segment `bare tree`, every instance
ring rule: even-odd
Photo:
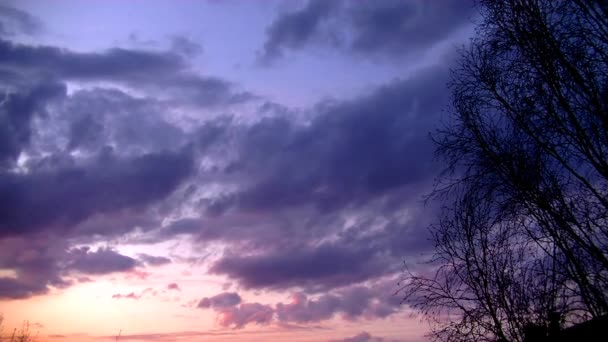
[[[438,340],[463,341],[521,341],[531,326],[549,327],[556,315],[567,323],[608,314],[608,6],[605,0],[482,0],[478,2],[482,18],[476,37],[462,54],[458,69],[453,70],[451,88],[453,97],[452,116],[435,137],[439,155],[445,158],[448,166],[434,194],[448,203],[441,222],[432,228],[437,250],[434,261],[439,265],[433,277],[410,276],[404,284],[406,299],[436,322],[434,335]]]

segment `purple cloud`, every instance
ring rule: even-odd
[[[5,5],[0,5],[0,36],[13,36],[20,33],[30,35],[34,35],[40,33],[42,30],[43,25],[39,18],[35,17],[28,13],[19,9]]]
[[[395,57],[417,52],[430,47],[442,40],[448,38],[450,33],[458,30],[470,23],[470,18],[475,14],[472,1],[450,0],[439,3],[421,0],[402,1],[398,0],[378,1],[358,1],[354,2],[342,1],[309,0],[305,5],[298,9],[281,13],[269,26],[261,57],[265,62],[282,56],[286,50],[299,50],[312,45],[327,46],[343,50],[350,53],[366,55],[381,55]]]
[[[241,303],[241,298],[235,293],[222,293],[210,298],[204,298],[198,303],[198,308],[210,308],[218,312],[218,320],[222,326],[240,328],[250,323],[267,324],[275,318],[278,323],[287,325],[294,324],[305,324],[316,323],[328,320],[338,315],[347,320],[370,319],[385,318],[400,311],[401,298],[395,295],[394,281],[386,280],[367,286],[351,286],[337,290],[329,294],[324,294],[311,299],[305,294],[300,292],[292,293],[291,302],[285,303],[277,303],[274,307],[269,305],[257,303]]]
[[[37,116],[44,116],[46,113],[45,106],[50,102],[59,100],[66,96],[66,87],[63,83],[51,81],[45,81],[33,86],[28,86],[12,92],[7,92],[5,99],[0,106],[0,172],[3,168],[13,164],[23,149],[29,146],[32,134],[31,127],[31,121]]]
[[[155,296],[157,295],[157,291],[151,288],[146,288],[139,294],[134,293],[136,292],[131,292],[127,294],[116,294],[112,295],[112,299],[129,299],[138,300],[144,297],[145,296]]]
[[[219,312],[218,319],[219,324],[224,327],[242,328],[251,323],[259,325],[265,325],[271,323],[273,316],[273,310],[271,306],[259,304],[260,303],[243,303],[238,306],[234,306],[223,309]]]
[[[14,270],[15,277],[0,277],[0,298],[19,299],[47,293],[51,288],[60,289],[66,288],[76,282],[80,282],[91,276],[97,276],[120,272],[134,272],[138,264],[137,260],[121,254],[109,248],[100,248],[93,250],[88,247],[74,248],[69,248],[67,241],[43,235],[33,235],[26,238],[19,237],[0,239],[0,269]]]
[[[15,235],[55,226],[59,229],[68,229],[98,213],[110,213],[133,209],[140,209],[166,197],[191,173],[193,162],[190,151],[186,149],[178,152],[151,153],[131,158],[123,158],[116,156],[110,151],[102,152],[86,165],[63,167],[51,170],[42,170],[25,174],[1,173],[0,190],[4,195],[0,199],[0,236]]]
[[[262,59],[269,60],[275,58],[280,57],[285,49],[295,49],[301,47],[317,36],[322,24],[332,13],[340,7],[340,0],[336,1],[310,0],[304,7],[298,10],[285,13],[277,18],[267,29],[267,39],[264,45]]]
[[[381,342],[386,341],[384,338],[374,337],[369,333],[364,331],[354,336],[338,340],[332,340],[329,342]]]
[[[120,254],[109,248],[100,248],[95,251],[91,251],[87,246],[82,248],[69,250],[68,256],[69,262],[67,268],[69,270],[85,274],[100,275],[116,272],[124,272],[133,270],[137,265],[137,261],[134,259]]]
[[[139,295],[137,295],[133,292],[132,292],[128,294],[116,294],[112,295],[112,299],[131,299],[138,300],[142,297]]]
[[[307,323],[318,322],[330,319],[336,315],[340,315],[344,318],[350,320],[356,320],[362,318],[374,319],[379,318],[384,318],[399,311],[400,303],[400,298],[386,292],[387,285],[385,284],[378,287],[355,286],[337,291],[333,294],[324,294],[315,299],[309,299],[304,293],[296,293],[292,295],[292,301],[286,304],[282,303],[277,304],[275,309],[278,321],[288,323]]]
[[[144,253],[141,253],[137,255],[139,261],[140,261],[149,266],[159,266],[168,264],[172,262],[172,260],[166,257],[149,255]]]
[[[345,285],[381,275],[387,271],[382,259],[376,257],[374,249],[356,245],[350,246],[344,246],[332,244],[328,244],[317,247],[286,250],[279,252],[250,256],[229,255],[225,256],[214,264],[210,270],[211,273],[224,274],[237,281],[243,286],[250,288],[286,288],[297,286],[320,290]]]
[[[198,307],[219,311],[222,326],[243,327],[249,324],[266,324],[275,319],[282,324],[319,322],[337,316],[349,319],[389,316],[397,311],[397,303],[370,293],[366,284],[398,272],[402,260],[428,248],[421,231],[428,213],[412,209],[433,180],[432,145],[428,138],[448,98],[443,90],[447,77],[447,66],[437,66],[390,82],[350,99],[324,100],[309,108],[291,109],[273,102],[247,102],[256,97],[226,80],[196,73],[188,58],[200,52],[200,46],[184,37],[177,37],[169,51],[116,48],[87,52],[52,46],[0,41],[0,71],[7,94],[0,107],[0,267],[16,271],[16,277],[0,277],[0,298],[25,298],[63,287],[84,276],[123,272],[143,278],[151,274],[135,267],[167,265],[172,259],[142,253],[133,258],[106,248],[95,250],[70,248],[73,243],[94,245],[109,238],[115,241],[161,242],[180,236],[199,244],[223,244],[228,252],[210,261],[210,272],[229,278],[236,288],[297,292],[293,302],[274,305],[243,303],[238,293],[228,292],[199,300]],[[435,19],[435,14],[423,10],[429,5],[417,1],[355,4],[312,0],[299,9],[280,16],[269,27],[263,53],[271,57],[316,43],[329,44],[356,54],[400,54],[444,40],[448,28],[461,28],[468,13],[449,4],[436,12],[445,14],[447,23],[415,32],[410,28]],[[27,260],[17,249],[1,252],[15,240],[23,250],[41,253]],[[205,107],[198,118],[183,119],[181,111]],[[234,116],[221,114],[244,102],[252,105]],[[117,298],[140,299],[141,293],[116,294]],[[161,289],[166,294],[180,289],[176,282]],[[336,29],[342,23],[349,34],[345,41]],[[68,93],[65,83],[79,85]],[[187,260],[176,256],[175,263]]]
[[[199,308],[226,309],[227,308],[233,307],[241,303],[241,297],[236,293],[229,292],[225,292],[219,294],[212,297],[206,297],[200,300],[197,306]]]

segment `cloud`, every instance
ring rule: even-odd
[[[154,256],[143,253],[141,253],[137,255],[139,261],[140,261],[149,266],[159,266],[168,264],[172,262],[172,260],[166,257],[158,256]]]
[[[447,101],[447,94],[442,90],[447,80],[446,66],[438,66],[420,72],[407,79],[396,80],[354,99],[339,101],[322,102],[310,109],[312,118],[304,124],[280,113],[249,124],[243,124],[222,118],[209,122],[195,133],[207,157],[216,148],[229,145],[231,158],[223,169],[219,167],[209,176],[220,189],[212,197],[196,202],[204,213],[170,222],[146,236],[148,242],[162,241],[177,236],[192,236],[201,244],[220,242],[232,247],[211,262],[210,273],[226,276],[244,288],[283,290],[297,288],[309,293],[316,293],[375,279],[397,272],[404,258],[413,258],[431,247],[425,229],[435,213],[433,206],[423,208],[420,202],[432,183],[437,168],[432,159],[433,147],[428,135],[434,128]],[[226,178],[231,191],[223,194],[221,186]]]
[[[10,238],[0,239],[0,269],[13,270],[15,277],[0,277],[0,298],[7,299],[19,299],[47,293],[50,287],[59,288],[64,288],[72,284],[70,280],[64,278],[64,271],[61,266],[59,260],[66,260],[67,243],[61,240],[52,242],[45,236],[34,236],[27,239],[21,238]]]
[[[131,292],[127,294],[116,294],[112,295],[112,299],[127,299],[138,300],[146,296],[155,296],[159,293],[157,291],[151,288],[146,288],[139,294],[134,293],[136,292]]]
[[[319,322],[331,319],[336,315],[341,315],[344,319],[351,320],[355,320],[363,318],[372,319],[383,318],[391,315],[399,311],[400,307],[400,298],[394,295],[394,290],[387,282],[376,287],[360,286],[352,286],[336,291],[332,294],[324,294],[315,299],[311,299],[302,293],[293,293],[291,303],[278,303],[275,310],[278,320],[285,323],[308,323]]]
[[[101,238],[115,237],[138,228],[143,230],[158,226],[162,215],[180,206],[168,202],[168,198],[194,175],[197,151],[187,145],[190,138],[176,123],[167,121],[167,113],[179,107],[192,105],[201,106],[235,103],[246,99],[247,93],[235,91],[232,83],[216,78],[203,76],[192,70],[183,52],[114,48],[100,51],[80,52],[54,46],[30,45],[0,39],[0,89],[4,95],[0,101],[0,244],[17,241],[23,250],[36,256],[28,262],[17,261],[13,255],[0,255],[0,266],[16,272],[17,277],[1,277],[1,298],[22,298],[45,293],[51,288],[63,288],[71,285],[72,279],[81,273],[99,275],[114,271],[144,274],[133,265],[159,265],[171,261],[166,257],[144,256],[136,260],[105,249],[84,251],[70,248],[71,244],[92,244]],[[8,15],[18,16],[16,12],[0,6],[0,22]],[[100,82],[128,90],[92,87]],[[127,88],[135,88],[147,95],[135,96]],[[75,91],[67,92],[67,84],[78,84]]]
[[[271,103],[253,107],[250,120],[221,114],[187,121],[178,114],[190,105],[224,107],[250,99],[254,95],[239,91],[228,81],[195,74],[188,62],[186,51],[151,51],[132,49],[112,49],[85,53],[49,46],[33,46],[4,41],[0,43],[0,73],[8,75],[1,86],[8,90],[0,114],[1,146],[4,165],[0,171],[0,242],[19,240],[24,251],[38,253],[31,263],[18,262],[12,254],[0,255],[0,260],[17,273],[17,277],[0,279],[4,297],[25,297],[68,286],[80,273],[97,275],[125,271],[129,277],[149,274],[137,267],[167,264],[170,259],[151,255],[125,256],[112,249],[84,250],[70,248],[74,243],[95,245],[101,239],[115,238],[122,242],[157,242],[189,236],[197,247],[221,245],[228,252],[209,256],[210,272],[230,278],[236,287],[298,292],[301,301],[274,306],[243,302],[237,293],[226,293],[202,299],[199,306],[222,311],[222,326],[242,327],[250,323],[264,324],[279,316],[281,322],[312,322],[339,315],[347,318],[384,317],[395,312],[395,305],[359,291],[360,302],[352,301],[345,289],[397,273],[402,260],[429,247],[421,233],[427,212],[415,208],[434,177],[433,147],[426,134],[433,130],[448,96],[443,90],[447,77],[447,66],[439,66],[396,80],[351,99],[322,101],[310,108],[298,110]],[[301,48],[333,24],[334,16],[344,16],[343,3],[311,2],[298,22],[312,23],[314,30],[288,29],[290,38],[277,39],[276,49]],[[138,90],[138,96],[129,90],[89,87],[99,81]],[[65,82],[87,85],[66,94]]]
[[[133,292],[132,292],[128,294],[116,294],[112,295],[112,299],[131,299],[138,300],[142,297],[139,295],[137,295]]]
[[[22,10],[5,5],[0,5],[0,36],[13,36],[17,34],[35,35],[41,32],[43,25],[39,19]]]
[[[272,253],[254,256],[242,256],[234,255],[224,256],[210,268],[210,273],[223,274],[239,282],[239,284],[247,288],[286,288],[297,286],[319,290],[345,285],[381,275],[385,273],[387,269],[383,264],[383,260],[375,256],[375,250],[361,246],[343,246],[332,244],[328,244],[313,248],[307,248],[299,250],[290,249],[283,252]]]
[[[108,248],[100,248],[93,250],[88,247],[70,248],[68,241],[45,234],[38,234],[25,237],[11,237],[0,239],[0,269],[13,270],[14,277],[0,277],[0,299],[19,299],[47,293],[51,288],[62,289],[72,285],[73,281],[80,281],[85,275],[92,276],[97,276],[120,272],[129,272],[134,271],[138,264],[136,260]]]
[[[257,303],[244,303],[237,306],[229,307],[221,310],[218,316],[218,322],[222,327],[242,328],[251,323],[254,323],[258,325],[265,325],[271,323],[273,316],[273,310],[271,306]]]
[[[46,284],[42,283],[40,284],[36,284],[26,283],[18,279],[8,278],[4,278],[0,277],[0,299],[21,299],[30,297],[34,295],[42,294],[47,293],[48,289]]]
[[[82,53],[51,46],[31,46],[0,39],[0,65],[24,72],[32,72],[41,73],[48,72],[58,77],[69,79],[125,80],[132,79],[144,79],[149,80],[151,72],[161,75],[178,72],[186,67],[186,62],[179,55],[169,52],[156,52],[118,48],[114,48],[101,52]]]
[[[171,51],[155,51],[119,48],[113,48],[99,52],[78,52],[51,46],[33,46],[16,43],[6,40],[0,40],[0,69],[9,71],[13,75],[17,75],[20,82],[34,78],[46,77],[87,82],[107,81],[116,82],[137,89],[144,89],[155,94],[156,96],[182,104],[189,103],[201,106],[210,106],[225,105],[245,102],[255,98],[252,93],[235,91],[232,83],[218,78],[202,76],[192,71],[190,66],[183,56]]]
[[[171,49],[176,52],[185,56],[190,57],[200,55],[203,51],[202,45],[194,41],[186,36],[180,35],[176,35],[171,38]]]
[[[29,87],[25,87],[16,91],[12,91],[5,94],[4,98],[0,103],[0,171],[3,167],[7,167],[14,163],[22,150],[29,145],[31,138],[31,121],[36,116],[41,116],[46,114],[45,108],[48,102],[60,99],[66,96],[66,86],[62,83],[49,80]]]
[[[145,280],[151,275],[149,272],[144,271],[137,269],[127,273],[125,277],[126,279],[130,279]]]
[[[435,166],[432,162],[433,146],[428,136],[434,127],[447,100],[447,94],[435,91],[444,87],[447,80],[447,72],[442,66],[423,71],[411,79],[398,80],[381,87],[369,94],[353,100],[338,102],[321,103],[312,109],[317,114],[309,125],[301,127],[283,117],[263,119],[244,133],[241,149],[241,158],[233,167],[234,172],[241,170],[250,175],[259,177],[256,182],[233,199],[240,206],[255,210],[275,210],[285,207],[311,203],[325,211],[340,208],[347,204],[361,202],[406,185],[415,184],[431,177]]]
[[[65,84],[51,80],[42,82],[34,81],[32,86],[11,88],[0,104],[0,129],[3,133],[0,139],[0,214],[0,236],[7,242],[17,237],[41,234],[52,234],[44,243],[44,248],[59,249],[26,264],[14,264],[11,255],[4,256],[8,268],[17,270],[18,278],[2,278],[1,298],[20,298],[46,293],[50,287],[60,288],[68,286],[71,282],[64,277],[69,270],[59,265],[71,262],[72,272],[104,273],[108,271],[129,269],[133,262],[129,259],[110,259],[93,264],[98,258],[113,255],[99,251],[86,254],[77,259],[66,256],[67,247],[56,239],[54,235],[84,238],[89,241],[100,235],[105,236],[126,232],[138,226],[152,223],[145,210],[163,200],[191,175],[193,157],[191,149],[179,147],[183,141],[158,146],[162,136],[154,132],[155,127],[146,126],[150,114],[148,102],[136,100],[119,91],[99,90],[79,91],[67,97]],[[59,151],[44,134],[48,128],[53,133],[52,139],[62,140],[55,123],[75,123],[73,114],[86,113],[97,120],[103,118],[94,111],[104,107],[109,117],[125,111],[132,115],[140,110],[143,119],[130,118],[93,125],[89,123],[72,126],[69,149],[91,145],[81,158]],[[118,127],[115,122],[121,122],[123,128],[130,119],[134,121],[123,141],[118,140],[120,131],[110,131]],[[140,136],[152,136],[155,145],[147,146],[133,134],[135,127],[142,129]],[[96,137],[101,128],[111,133],[112,140]],[[167,258],[146,258],[146,263],[165,263]],[[118,152],[103,145],[116,142],[122,149]],[[127,261],[123,268],[113,268],[120,260]],[[27,242],[22,242],[24,249],[36,253]],[[25,160],[17,166],[16,158],[25,155]],[[138,147],[129,152],[127,141]],[[166,133],[172,131],[165,126],[157,130]],[[37,126],[43,121],[43,127],[31,127],[35,118]],[[81,133],[87,125],[91,126],[85,135]],[[172,151],[162,150],[163,147],[171,147]],[[150,152],[141,151],[145,146]]]
[[[372,319],[384,318],[396,313],[400,310],[401,298],[395,295],[396,282],[391,279],[381,281],[365,286],[361,285],[344,287],[331,293],[310,298],[302,292],[292,293],[291,302],[285,303],[278,303],[274,306],[258,303],[242,303],[237,293],[222,293],[213,297],[201,299],[197,308],[210,308],[217,312],[220,325],[227,327],[241,328],[249,323],[268,324],[274,319],[281,325],[304,324],[316,323],[329,320],[338,315],[347,320]]]
[[[451,33],[471,23],[471,17],[475,14],[472,0],[446,0],[439,2],[420,0],[403,1],[399,0],[380,1],[364,1],[350,9],[351,23],[354,30],[354,37],[349,46],[354,52],[366,54],[383,53],[397,56],[423,50],[444,39],[448,38]]]
[[[135,259],[122,255],[111,249],[107,248],[100,248],[95,251],[91,251],[89,247],[84,247],[70,250],[68,254],[68,258],[69,262],[67,267],[70,271],[74,271],[85,274],[96,275],[101,275],[116,272],[124,272],[132,270],[137,266],[137,262]]]
[[[277,18],[267,29],[267,39],[264,46],[263,57],[267,59],[273,58],[281,56],[285,48],[294,49],[299,48],[313,38],[318,32],[325,19],[329,17],[340,5],[340,1],[311,0],[302,8],[295,11],[285,13]]]
[[[314,44],[341,49],[351,53],[365,55],[383,55],[395,57],[418,52],[448,38],[449,34],[469,24],[474,12],[472,1],[452,0],[437,2],[421,0],[357,1],[358,2],[310,0],[301,8],[280,14],[267,29],[267,35],[262,54],[262,59],[268,61],[282,56],[286,50],[297,50]]]
[[[96,152],[105,145],[120,146],[120,152],[124,154],[130,154],[143,151],[175,150],[185,143],[185,132],[173,123],[169,123],[165,117],[169,109],[167,105],[155,99],[147,97],[135,97],[117,89],[94,88],[75,92],[64,101],[64,105],[53,112],[49,118],[47,123],[54,123],[58,130],[69,137],[66,148],[70,151],[78,150],[90,152]],[[65,123],[60,126],[61,121]]]
[[[228,196],[218,198],[213,205],[223,207],[218,217],[184,220],[167,227],[165,234],[195,234],[201,242],[218,240],[247,247],[248,253],[227,253],[212,265],[210,272],[228,276],[247,288],[264,288],[283,289],[299,286],[310,291],[321,291],[382,276],[394,271],[407,252],[414,253],[430,247],[422,231],[426,224],[423,217],[433,211],[414,210],[435,176],[436,165],[432,162],[433,146],[427,134],[433,129],[447,100],[447,95],[440,91],[448,79],[444,66],[422,71],[410,79],[395,81],[357,99],[318,104],[314,109],[317,115],[307,125],[300,125],[281,116],[264,119],[240,131],[238,148],[239,156],[228,172],[236,179],[242,174],[243,185]],[[355,224],[345,225],[346,216]],[[406,217],[398,212],[408,209]]]
[[[167,152],[151,153],[131,158],[121,158],[116,156],[109,150],[104,151],[84,165],[63,167],[24,174],[4,173],[0,179],[0,192],[4,195],[0,196],[0,236],[16,235],[50,227],[57,227],[56,231],[70,228],[97,213],[108,213],[141,209],[167,196],[190,175],[193,165],[192,155],[187,148],[177,152]]]
[[[260,236],[250,241],[243,236],[242,240],[228,241],[233,246],[246,246],[234,248],[238,250],[253,250],[249,253],[225,253],[211,264],[209,272],[226,276],[243,288],[254,289],[284,290],[297,288],[309,293],[324,293],[333,289],[383,277],[392,274],[400,272],[404,260],[414,263],[432,248],[426,228],[433,218],[434,210],[419,210],[407,209],[405,220],[390,207],[380,206],[377,211],[373,207],[362,209],[366,213],[359,212],[350,225],[345,226],[343,221],[333,218],[314,218],[319,222],[310,222],[308,217],[295,214],[289,219],[299,222],[281,232],[279,225],[271,229],[264,226],[247,226],[252,230],[251,235],[256,233]],[[404,202],[400,204],[408,208],[417,204]],[[355,216],[351,211],[344,216]],[[276,236],[271,235],[275,230],[279,232]],[[324,240],[334,240],[331,242],[319,242]]]
[[[237,293],[231,292],[224,292],[212,297],[206,297],[200,300],[197,307],[203,309],[212,309],[217,312],[219,325],[226,327],[230,327],[238,329],[243,327],[250,323],[255,323],[259,325],[265,325],[271,322],[275,313],[271,306],[258,303],[242,303],[241,297]]]
[[[364,331],[354,336],[338,340],[332,340],[329,342],[379,342],[386,341],[385,339],[377,337],[373,337],[372,335],[367,332]]]
[[[235,306],[241,303],[241,297],[237,293],[229,292],[225,292],[219,294],[212,297],[206,297],[200,300],[197,306],[199,308],[203,308],[224,309]]]
[[[171,283],[167,285],[167,289],[171,291],[181,291],[181,290],[178,284],[176,283]]]

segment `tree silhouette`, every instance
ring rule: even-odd
[[[482,18],[475,37],[461,55],[458,68],[452,71],[452,115],[434,137],[439,154],[448,164],[432,196],[446,202],[440,222],[431,228],[436,246],[434,275],[430,276],[410,274],[403,284],[405,299],[434,322],[432,335],[436,340],[463,341],[521,341],[535,329],[545,336],[560,323],[568,324],[608,314],[608,6],[605,0],[482,0],[477,2]]]

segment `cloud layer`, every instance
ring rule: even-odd
[[[267,29],[267,37],[261,53],[262,60],[269,61],[282,57],[287,51],[300,50],[314,45],[329,47],[360,55],[400,57],[427,49],[447,38],[456,31],[468,25],[475,13],[472,1],[452,0],[438,2],[419,0],[355,1],[335,1],[309,0],[300,8],[280,14]]]
[[[211,309],[217,313],[218,321],[222,326],[237,328],[243,328],[249,324],[265,325],[274,321],[284,324],[294,324],[303,325],[322,322],[338,316],[351,321],[362,319],[372,320],[385,318],[398,312],[402,300],[394,292],[394,280],[388,279],[368,285],[347,286],[328,294],[319,295],[312,298],[302,292],[295,292],[291,294],[291,299],[288,303],[279,302],[274,305],[249,302],[244,302],[239,294],[232,292],[226,292],[201,299],[196,308],[201,309]]]
[[[188,301],[181,305],[200,315],[206,309],[216,314],[219,328],[243,328],[256,325],[297,326],[308,327],[335,319],[350,321],[383,319],[400,313],[400,300],[393,295],[403,261],[414,262],[431,248],[426,231],[438,208],[421,204],[438,171],[429,135],[436,127],[449,101],[445,86],[449,78],[448,57],[438,56],[438,63],[377,82],[367,82],[358,91],[336,98],[321,98],[309,105],[294,108],[286,99],[272,99],[207,70],[207,47],[188,34],[170,34],[165,49],[153,44],[82,50],[31,38],[44,31],[41,21],[21,10],[0,5],[0,217],[0,300],[25,299],[67,289],[79,282],[121,278],[139,285],[112,290],[112,303],[148,304],[151,300]],[[291,54],[329,48],[355,58],[406,58],[449,40],[452,34],[464,28],[473,14],[468,2],[452,0],[438,4],[422,0],[349,2],[312,0],[289,5],[266,22],[258,56],[249,56],[252,68],[274,68],[273,62]],[[191,298],[193,284],[165,274],[186,264],[189,276],[204,277],[225,285],[222,293]],[[384,341],[363,331],[343,341]],[[288,300],[262,300],[268,295]],[[260,67],[255,60],[268,63]],[[325,77],[310,72],[310,77]]]

